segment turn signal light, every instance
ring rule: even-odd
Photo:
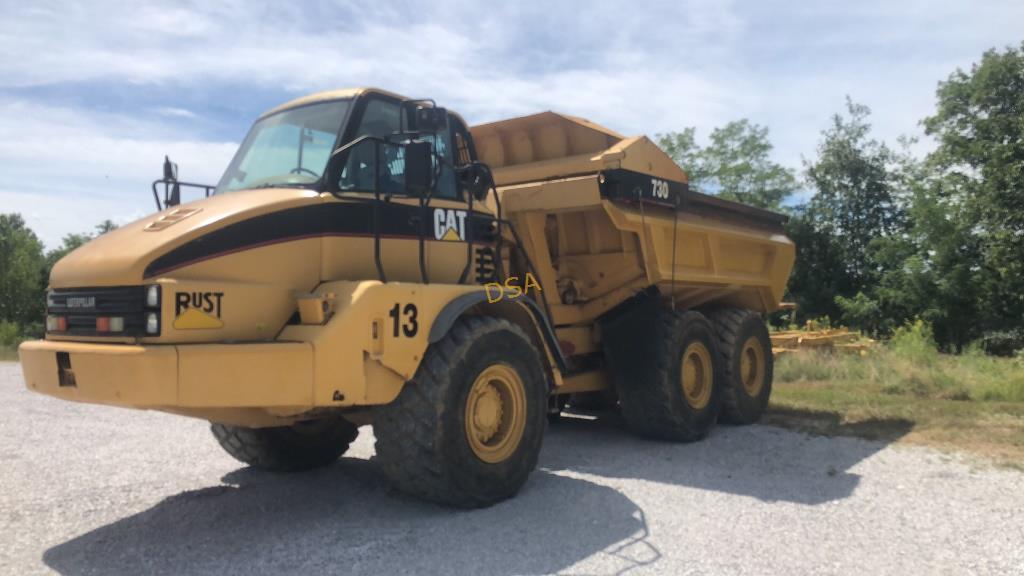
[[[62,316],[46,316],[46,330],[49,332],[63,332],[67,330],[67,318]]]
[[[96,332],[124,332],[124,317],[97,317],[95,325]]]

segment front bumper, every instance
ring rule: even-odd
[[[251,408],[272,409],[296,413],[313,407],[313,346],[305,342],[236,344],[151,345],[103,344],[39,340],[24,343],[18,348],[27,389],[71,401],[132,407],[186,411],[190,409]],[[63,357],[59,365],[58,354]]]

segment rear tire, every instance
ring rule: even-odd
[[[627,425],[638,434],[652,438],[676,441],[693,441],[705,437],[716,421],[719,403],[720,357],[711,323],[698,312],[674,312],[655,301],[642,304],[604,327],[605,352],[619,399],[620,408]]]
[[[330,464],[343,454],[358,434],[358,429],[355,425],[340,417],[335,416],[295,423],[289,427],[249,428],[216,423],[211,423],[211,431],[223,449],[230,455],[241,462],[257,468],[273,471],[286,472],[312,469]]]
[[[713,311],[709,314],[719,339],[719,348],[722,355],[722,417],[724,421],[742,425],[754,423],[759,420],[767,408],[771,392],[773,377],[773,358],[769,333],[761,316],[752,311],[734,308],[724,308]]]
[[[396,400],[378,410],[374,425],[377,459],[394,486],[401,491],[423,499],[455,507],[472,508],[492,505],[516,494],[536,466],[547,418],[549,392],[539,353],[521,329],[504,319],[474,316],[460,319],[443,339],[429,347],[413,379],[406,384]]]

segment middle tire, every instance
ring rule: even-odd
[[[640,305],[603,327],[606,355],[624,419],[632,430],[643,436],[671,441],[693,441],[705,437],[715,423],[719,408],[721,362],[713,327],[703,315],[695,311],[679,312],[670,310],[656,300]]]
[[[490,505],[515,495],[536,465],[546,422],[548,388],[539,353],[523,330],[504,319],[473,316],[460,319],[443,339],[429,347],[413,379],[404,386],[396,401],[380,408],[374,423],[378,461],[394,486],[405,493],[446,505],[470,508]]]

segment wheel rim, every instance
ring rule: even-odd
[[[522,438],[526,420],[526,396],[523,381],[513,368],[504,364],[495,364],[482,371],[472,385],[467,399],[465,418],[465,433],[470,446],[475,455],[484,462],[499,463],[509,458],[516,450]]]
[[[699,342],[693,342],[686,347],[682,356],[680,369],[683,390],[686,401],[692,408],[699,410],[707,407],[710,401],[713,384],[713,372],[710,352],[704,344]]]
[[[740,376],[743,387],[747,394],[753,397],[759,395],[764,385],[765,373],[765,357],[764,350],[759,340],[752,336],[745,341],[740,354]]]

